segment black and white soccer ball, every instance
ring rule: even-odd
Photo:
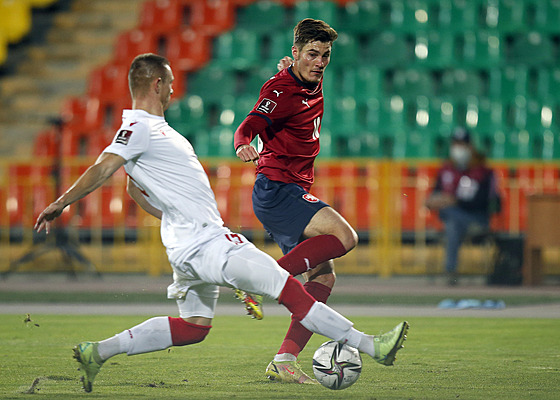
[[[339,390],[347,388],[356,382],[361,374],[362,362],[360,354],[358,350],[347,345],[333,341],[329,341],[322,344],[315,352],[313,358],[313,371],[316,378],[322,385],[330,389]]]

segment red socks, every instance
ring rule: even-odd
[[[203,341],[212,326],[206,326],[193,324],[185,321],[181,318],[168,317],[170,326],[173,346],[182,346],[197,343]]]
[[[347,251],[339,239],[333,235],[319,235],[305,240],[284,256],[277,261],[280,266],[292,274],[291,275],[296,276],[313,268],[322,263],[335,258],[343,256]]]
[[[297,321],[302,318],[295,319],[295,313],[292,318],[291,324],[283,342],[277,354],[289,353],[297,357],[308,342],[312,335],[313,334]],[[325,304],[331,292],[331,288],[316,282],[308,282],[303,285],[307,292],[311,295],[318,301],[319,301]],[[284,295],[284,290],[282,293],[282,298]]]

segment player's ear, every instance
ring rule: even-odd
[[[295,45],[293,46],[292,47],[292,57],[294,60],[294,61],[298,59],[298,49]]]
[[[158,77],[154,82],[153,86],[156,93],[159,94],[161,91],[163,83],[163,81],[161,77]]]

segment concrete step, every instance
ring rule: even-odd
[[[89,0],[74,0],[72,7],[72,11],[103,11],[109,13],[116,13],[122,15],[128,14],[138,16],[142,6],[143,0],[97,0],[93,1]]]
[[[64,29],[87,29],[96,30],[100,29],[111,30],[124,30],[134,28],[137,24],[137,17],[135,13],[108,13],[105,11],[94,11],[89,10],[85,11],[79,11],[62,13],[56,16],[54,20],[54,23],[57,28]]]
[[[28,53],[31,60],[35,62],[44,62],[48,60],[54,60],[58,61],[67,60],[77,60],[75,59],[85,60],[89,62],[93,61],[97,64],[99,59],[109,59],[111,56],[113,51],[113,47],[112,43],[99,44],[95,46],[88,46],[78,43],[61,43],[57,44],[48,44],[41,46],[30,48]]]

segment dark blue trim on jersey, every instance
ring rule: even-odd
[[[293,73],[292,66],[288,67],[288,73],[295,79],[297,83],[307,89],[312,90],[316,89],[318,85],[319,84],[306,83],[301,80]]]
[[[272,124],[272,120],[268,117],[265,115],[259,113],[253,112],[251,112],[247,115],[250,116],[252,115],[260,117],[266,120],[269,126],[273,125]]]

